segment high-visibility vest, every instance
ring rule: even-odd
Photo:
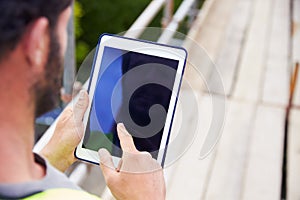
[[[95,196],[84,191],[70,189],[62,188],[58,188],[56,189],[50,189],[40,192],[28,197],[27,197],[22,200],[54,200],[52,199],[58,200],[62,199],[64,200],[68,199],[77,200],[101,200],[99,197]]]

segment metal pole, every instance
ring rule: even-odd
[[[71,97],[72,95],[73,90],[73,86],[75,79],[75,46],[74,27],[74,3],[72,11],[73,9],[72,15],[69,21],[67,30],[68,34],[68,43],[64,61],[64,65],[63,84],[63,95]]]
[[[173,15],[174,7],[174,0],[166,0],[164,11],[164,15],[162,21],[162,27],[165,28],[166,28],[172,19]]]
[[[143,12],[136,20],[125,34],[124,36],[134,38],[138,38],[143,32],[146,27],[150,24],[153,19],[157,14],[163,6],[166,0],[152,0],[147,7]]]
[[[159,43],[169,44],[168,43],[174,35],[175,34],[177,29],[178,29],[179,23],[181,23],[190,10],[196,0],[184,0],[180,5],[180,6],[176,11],[171,21],[163,32],[158,40]]]

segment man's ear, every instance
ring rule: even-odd
[[[26,58],[27,62],[29,62],[29,65],[33,67],[35,71],[39,72],[45,69],[43,69],[48,58],[49,44],[49,22],[47,18],[43,17],[41,17],[31,24],[28,29],[23,40],[24,47],[24,51]]]

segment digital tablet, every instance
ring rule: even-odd
[[[99,164],[99,159],[97,151],[101,148],[105,148],[111,153],[115,165],[121,159],[122,153],[116,127],[118,123],[123,123],[128,131],[133,137],[136,148],[140,151],[147,151],[163,166],[167,148],[178,95],[185,66],[187,55],[185,49],[146,41],[132,39],[119,36],[104,34],[99,39],[89,82],[88,94],[89,92],[90,103],[83,119],[84,127],[84,137],[76,149],[75,156],[79,159],[87,161],[92,163]]]

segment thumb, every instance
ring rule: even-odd
[[[89,102],[89,98],[87,92],[85,90],[81,90],[79,94],[79,98],[76,103],[75,103],[73,112],[74,112],[75,121],[77,122],[81,122],[83,118],[85,112],[88,106]]]
[[[106,149],[103,148],[98,151],[98,152],[100,160],[100,166],[103,173],[103,175],[107,183],[108,178],[116,174],[117,173],[110,154]]]

